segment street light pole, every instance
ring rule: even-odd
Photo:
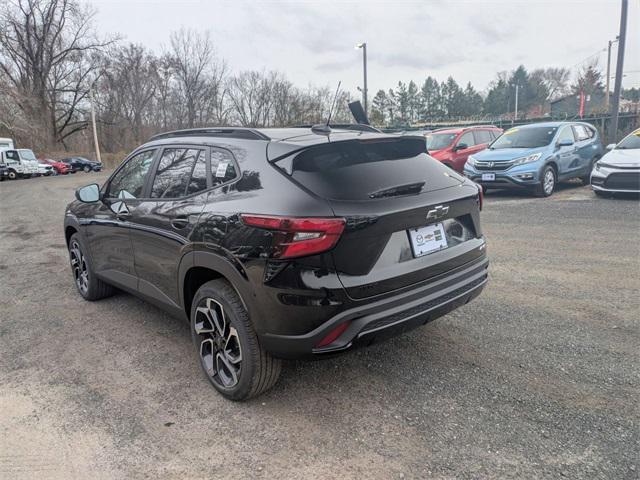
[[[622,0],[621,11],[620,28],[615,82],[614,87],[614,94],[611,106],[612,121],[610,133],[609,134],[610,142],[615,143],[617,135],[619,111],[619,102],[620,98],[624,59],[626,35],[626,31],[628,4],[628,0]]]
[[[518,101],[519,85],[516,84],[515,87],[515,100],[514,119],[514,124],[516,120],[517,122],[518,106]]]
[[[620,40],[618,35],[615,40],[608,40],[608,51],[607,62],[606,79],[605,102],[605,108],[607,112],[609,111],[610,99],[610,72],[611,56],[611,52],[612,44]]]
[[[363,105],[365,113],[368,118],[368,100],[367,77],[367,46],[366,42],[357,44],[356,48],[361,48],[363,51],[363,73],[364,77],[363,82]]]

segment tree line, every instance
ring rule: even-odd
[[[138,44],[125,43],[115,36],[99,36],[94,27],[94,11],[91,6],[78,0],[7,0],[0,8],[0,134],[12,136],[20,144],[45,149],[87,150],[90,140],[89,110],[92,105],[95,110],[101,147],[108,152],[128,150],[156,132],[184,128],[231,125],[262,127],[317,123],[325,120],[335,93],[331,86],[296,87],[279,71],[250,71],[232,72],[225,60],[217,55],[209,33],[183,29],[170,33],[165,49],[158,53]],[[484,93],[478,92],[470,82],[463,88],[451,77],[441,82],[430,76],[421,83],[399,81],[395,89],[379,90],[372,99],[370,115],[373,124],[381,126],[400,126],[432,121],[501,116],[513,111],[517,84],[519,112],[542,112],[551,100],[576,91],[603,91],[602,75],[594,64],[579,71],[574,83],[570,84],[571,71],[565,68],[536,69],[530,72],[523,66],[499,74]],[[351,97],[350,92],[340,92],[333,118],[334,122],[351,122],[347,104]]]

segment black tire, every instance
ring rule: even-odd
[[[551,165],[547,165],[542,169],[541,179],[540,183],[536,186],[535,191],[535,195],[541,197],[547,197],[551,196],[555,188],[557,182],[557,178],[555,170]]]
[[[281,360],[274,358],[261,347],[248,314],[239,296],[233,287],[226,280],[218,279],[207,282],[198,289],[193,300],[190,317],[191,330],[196,356],[207,378],[217,391],[230,400],[241,401],[257,396],[268,390],[277,382],[281,369]],[[223,319],[216,324],[214,319]]]
[[[8,178],[11,180],[16,180],[19,176],[15,170],[9,170],[9,173]]]
[[[594,157],[590,163],[590,167],[588,173],[584,176],[580,177],[580,179],[583,185],[590,185],[590,180],[591,172],[594,168],[595,164],[599,159],[598,157]]]
[[[86,254],[86,249],[80,235],[76,233],[71,236],[69,243],[69,249],[71,268],[77,290],[84,299],[90,301],[94,301],[102,299],[112,295],[115,291],[114,287],[102,281],[94,275],[89,257]],[[86,270],[86,279],[81,279],[82,275]],[[76,259],[80,265],[77,267]]]
[[[85,173],[90,173],[92,170],[93,169],[89,166],[85,166],[84,169],[83,169]]]

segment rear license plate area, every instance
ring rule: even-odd
[[[446,248],[448,247],[444,226],[442,222],[422,227],[408,230],[413,256],[417,258]]]

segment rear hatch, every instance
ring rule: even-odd
[[[347,218],[346,228],[332,254],[340,280],[351,298],[360,299],[390,293],[427,280],[472,261],[483,255],[479,218],[477,187],[426,154],[424,137],[380,137],[340,141],[309,147],[277,161],[276,165],[302,188],[328,201],[336,216]]]

